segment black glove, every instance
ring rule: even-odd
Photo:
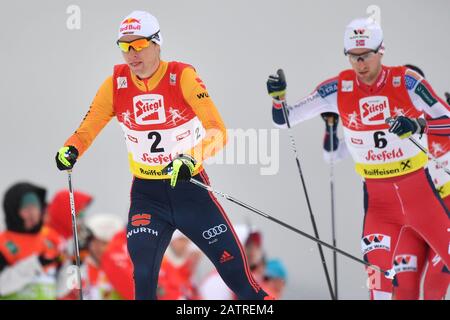
[[[329,125],[332,125],[334,133],[336,131],[339,120],[339,116],[337,113],[331,112],[323,112],[325,113],[321,113],[322,118],[325,122],[326,128],[329,132],[328,126],[329,128]]]
[[[325,122],[325,134],[323,143],[323,147],[326,151],[331,152],[329,151],[334,151],[338,148],[339,142],[339,140],[337,136],[337,128],[339,120],[339,116],[337,113],[331,112],[326,112],[321,114],[322,118]],[[330,124],[332,127],[333,142],[333,146],[331,149],[331,145],[330,128],[329,130]]]
[[[78,150],[73,146],[67,146],[59,149],[57,153],[55,158],[57,166],[59,170],[68,170],[72,169],[75,164],[79,154]]]
[[[270,96],[275,99],[279,100],[284,99],[284,97],[286,93],[286,88],[287,86],[285,77],[284,73],[282,69],[277,70],[277,75],[270,75],[267,81],[267,89]]]
[[[445,95],[447,103],[448,104],[450,105],[450,93],[449,92],[445,92]]]
[[[163,174],[171,174],[171,181],[170,183],[172,188],[176,188],[175,187],[178,181],[189,181],[194,171],[196,163],[195,159],[189,155],[180,154],[176,156],[174,160],[165,167],[162,171]]]
[[[410,136],[417,133],[422,134],[424,133],[426,126],[426,121],[422,118],[410,118],[402,116],[398,116],[390,125],[389,132],[396,134],[402,139],[408,138]]]

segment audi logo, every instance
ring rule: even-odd
[[[217,236],[227,231],[228,230],[226,225],[225,224],[221,224],[219,225],[214,227],[207,230],[202,233],[204,239],[208,240]]]

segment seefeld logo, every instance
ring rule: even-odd
[[[368,125],[376,125],[385,124],[385,120],[390,117],[390,112],[388,98],[384,96],[374,96],[360,99],[359,104],[362,123]]]
[[[365,160],[370,161],[380,161],[384,162],[393,160],[397,159],[401,159],[404,155],[403,151],[401,148],[395,149],[395,148],[389,151],[384,150],[380,153],[375,153],[374,150],[369,150],[365,158]]]
[[[133,97],[133,103],[136,123],[141,125],[156,124],[160,124],[166,122],[166,117],[164,105],[164,99],[162,95],[156,94],[146,94]]]

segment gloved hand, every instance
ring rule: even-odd
[[[396,134],[402,139],[408,138],[410,136],[417,133],[422,134],[424,133],[426,126],[426,121],[422,118],[410,118],[402,116],[398,116],[390,125],[389,132]]]
[[[325,122],[325,134],[323,142],[323,146],[324,150],[328,151],[328,152],[337,150],[339,144],[339,140],[337,136],[337,128],[339,120],[339,116],[337,113],[331,112],[326,112],[321,114],[322,118]],[[331,146],[330,127],[331,125],[332,129],[332,133],[333,137],[332,142],[333,142],[333,146]]]
[[[277,70],[277,75],[270,75],[267,81],[267,88],[269,95],[273,98],[277,100],[283,100],[286,93],[286,88],[287,86],[285,77],[284,73],[282,69]]]
[[[447,103],[450,105],[450,93],[449,92],[445,92],[445,95]]]
[[[328,127],[331,125],[333,128],[333,132],[335,132],[336,131],[339,120],[339,116],[337,113],[331,112],[323,112],[325,113],[321,113],[322,118],[325,122],[326,127],[327,131],[329,131]]]
[[[79,154],[77,149],[73,146],[66,146],[61,148],[60,148],[55,157],[56,163],[59,170],[68,170],[72,169],[75,164]]]
[[[165,167],[162,171],[163,174],[171,174],[171,180],[170,184],[172,188],[176,188],[175,187],[178,181],[189,181],[192,176],[196,164],[196,160],[190,156],[181,154],[176,156],[174,160]]]

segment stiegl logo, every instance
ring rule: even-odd
[[[388,98],[384,96],[375,96],[364,98],[359,100],[361,118],[363,124],[370,125],[374,125],[385,124],[385,120],[391,116],[390,113]]]
[[[133,103],[135,116],[135,120],[137,124],[145,125],[150,124],[160,124],[166,122],[166,117],[164,105],[164,99],[162,95],[156,94],[146,94],[133,97]]]

